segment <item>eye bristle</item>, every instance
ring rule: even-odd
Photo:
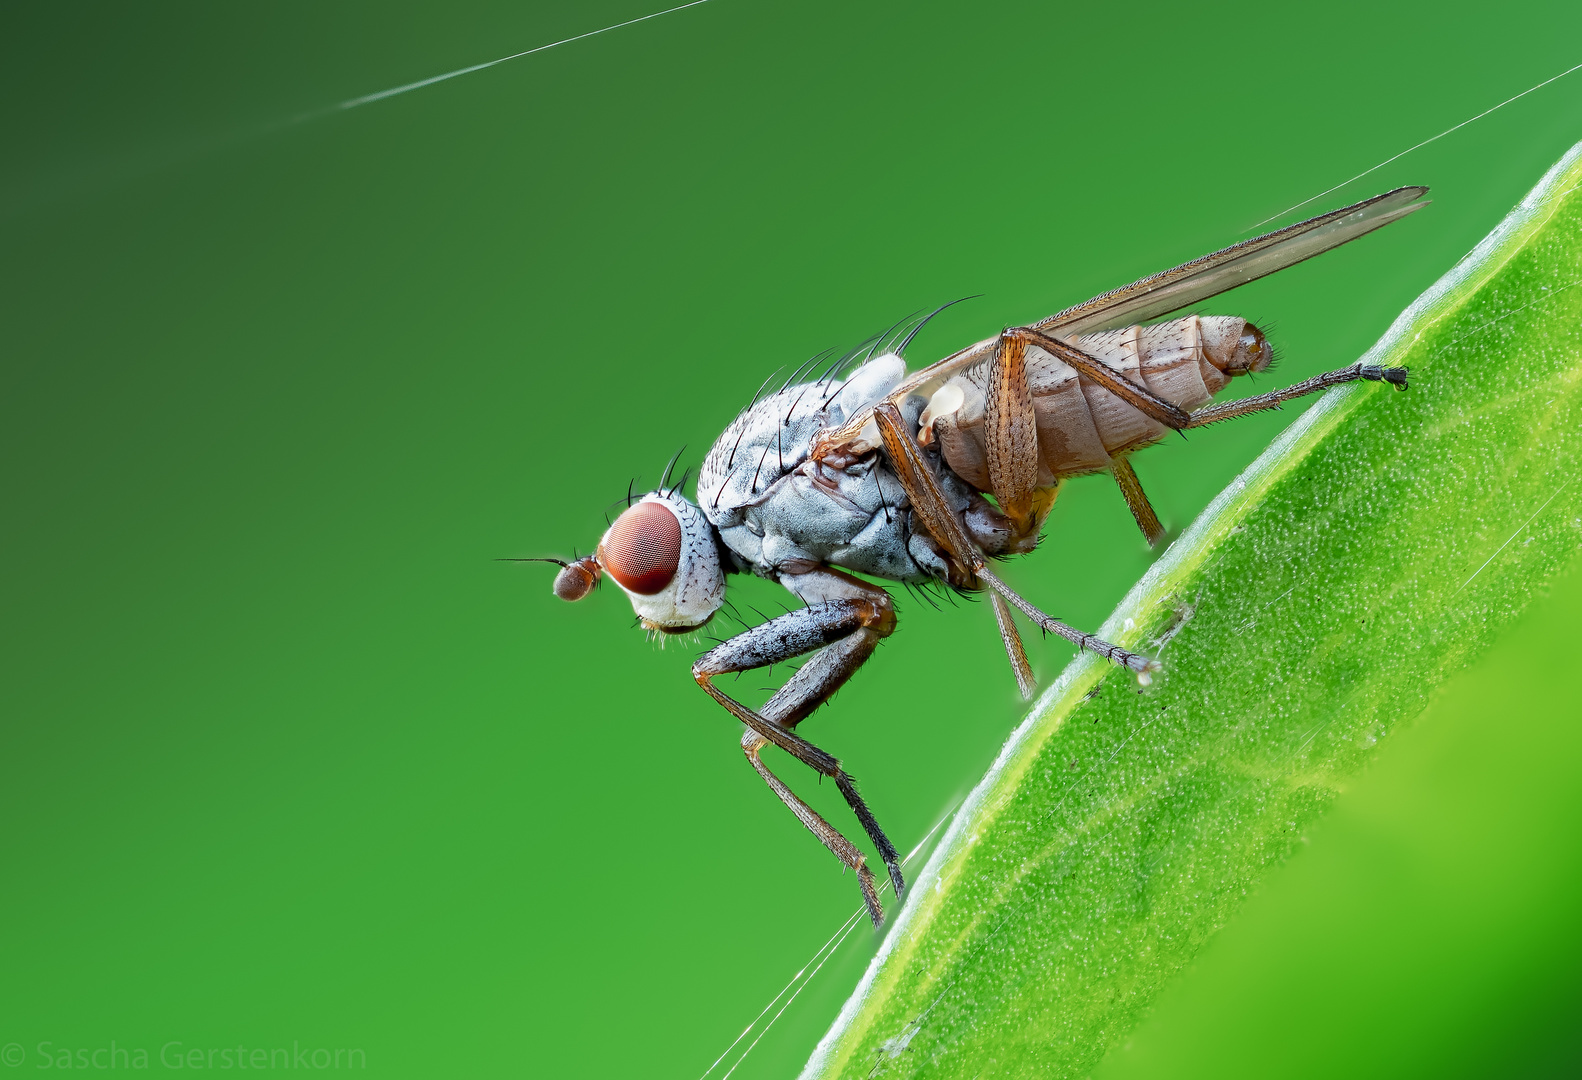
[[[604,543],[602,554],[604,565],[617,582],[630,591],[642,595],[654,595],[668,586],[678,570],[682,539],[681,525],[674,513],[658,502],[644,502],[631,507],[617,518]]]

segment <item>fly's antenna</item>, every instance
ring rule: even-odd
[[[668,462],[660,480],[658,487],[659,490],[663,490],[665,486],[669,481],[673,467],[687,447],[684,443],[683,445]]]
[[[964,301],[979,298],[985,294],[977,294],[960,298],[947,303],[937,308],[927,316],[912,329],[896,351],[898,355],[904,355],[904,350],[921,330],[936,316],[948,308]]]
[[[598,585],[602,569],[594,556],[578,558],[571,563],[555,558],[503,558],[495,561],[528,562],[540,562],[554,564],[561,568],[554,581],[553,592],[558,598],[568,601],[576,601],[586,596]]]

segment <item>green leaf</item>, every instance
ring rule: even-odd
[[[1148,688],[1090,656],[1078,657],[1041,699],[974,791],[923,871],[879,954],[806,1070],[805,1076],[1081,1076],[1133,1028],[1151,1001],[1373,755],[1378,741],[1423,710],[1433,689],[1474,657],[1565,566],[1582,542],[1579,385],[1582,379],[1582,147],[1578,144],[1484,242],[1394,322],[1367,362],[1411,366],[1410,392],[1361,383],[1329,392],[1223,493],[1123,601],[1100,635],[1161,655],[1166,670]]]

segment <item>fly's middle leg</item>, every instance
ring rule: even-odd
[[[1143,675],[1159,669],[1156,661],[1085,633],[1040,611],[992,573],[982,552],[975,546],[946,499],[936,477],[911,436],[897,407],[887,402],[876,407],[873,414],[890,463],[926,529],[957,564],[1000,595],[1045,631],[1055,633],[1085,650],[1095,652],[1114,663]],[[1013,652],[1012,661],[1020,679],[1021,669]]]

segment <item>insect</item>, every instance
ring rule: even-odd
[[[1250,414],[1338,384],[1369,379],[1406,389],[1407,370],[1357,364],[1257,396],[1210,404],[1235,376],[1266,370],[1274,355],[1262,331],[1240,317],[1194,315],[1149,325],[1153,320],[1346,243],[1424,207],[1426,188],[1408,186],[1249,240],[1088,300],[1032,325],[1013,327],[909,375],[902,354],[928,318],[908,320],[799,382],[811,362],[741,412],[704,457],[693,502],[668,481],[627,505],[591,555],[560,564],[553,591],[564,600],[581,600],[606,573],[626,592],[644,629],[665,634],[689,633],[707,624],[725,601],[727,573],[752,573],[780,583],[805,605],[747,630],[703,654],[691,669],[700,687],[745,726],[740,743],[748,761],[783,803],[856,877],[875,926],[884,919],[874,878],[862,852],[769,770],[759,752],[773,744],[834,782],[887,868],[898,898],[905,892],[898,854],[837,759],[799,735],[796,726],[846,683],[897,625],[891,597],[871,580],[937,584],[988,595],[1012,670],[1025,698],[1036,684],[1011,611],[1147,679],[1159,664],[1049,617],[999,579],[988,559],[1032,551],[1064,477],[1109,470],[1144,535],[1156,545],[1162,528],[1128,460],[1130,453],[1178,431]],[[723,675],[776,665],[806,655],[808,660],[756,711],[735,700],[715,683]]]

